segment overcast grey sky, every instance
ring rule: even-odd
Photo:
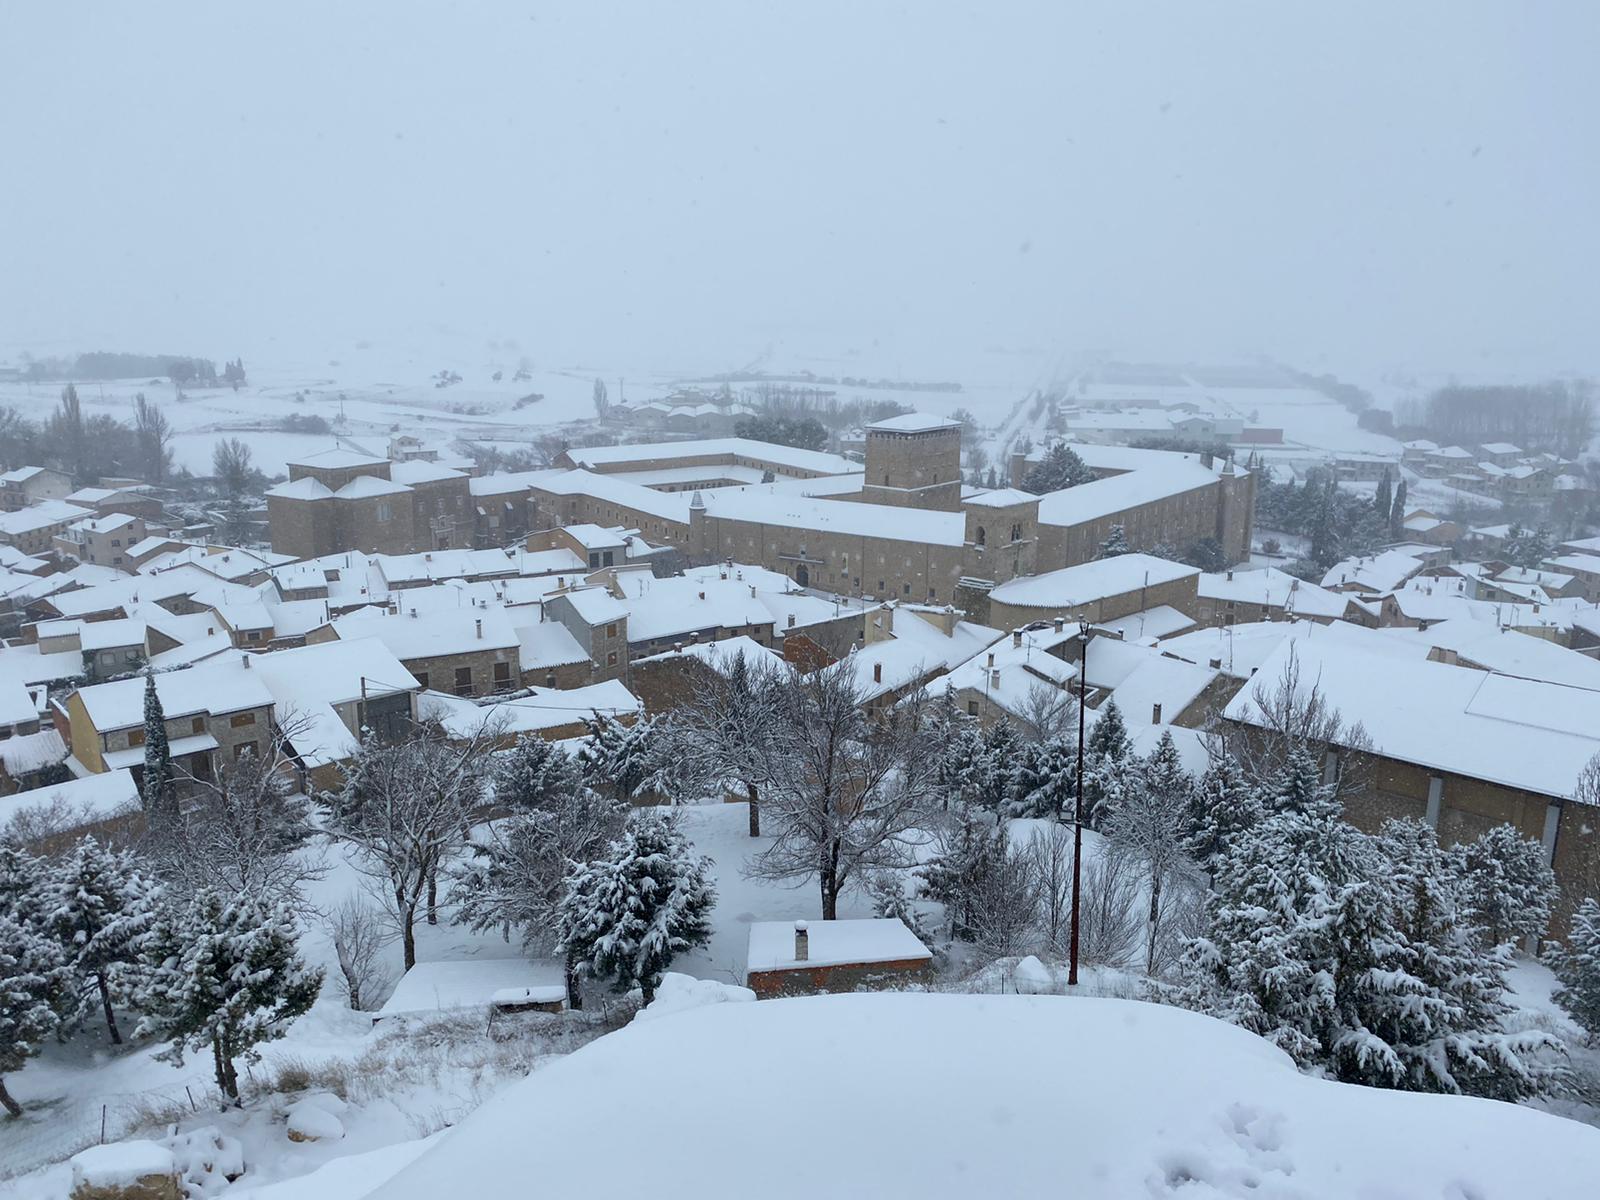
[[[354,338],[510,338],[545,359],[737,365],[770,344],[825,354],[877,344],[914,375],[950,369],[991,347],[1110,348],[1215,358],[1270,351],[1303,363],[1563,369],[1596,365],[1600,3],[947,4],[394,4],[319,3],[86,5],[8,0],[1,9],[0,343],[232,355],[323,348]]]

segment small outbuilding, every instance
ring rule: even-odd
[[[565,988],[554,981],[559,977],[559,965],[517,958],[418,963],[404,974],[386,1003],[373,1016],[374,1022],[396,1016],[426,1016],[465,1011],[560,1011],[559,999],[565,995]]]
[[[759,999],[899,987],[927,982],[931,975],[932,952],[897,918],[757,923],[750,925],[746,984]]]

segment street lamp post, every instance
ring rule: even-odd
[[[1086,678],[1087,649],[1089,644],[1089,624],[1085,621],[1079,621],[1080,654],[1079,691],[1078,744],[1073,856],[1073,879],[1070,921],[1070,954],[1068,986],[1076,986],[1078,981],[1080,926],[1080,899],[1084,780],[1085,766]]]

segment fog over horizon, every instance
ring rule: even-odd
[[[516,8],[506,4],[8,5],[0,15],[9,60],[0,80],[0,124],[11,167],[0,204],[0,358],[101,349],[316,361],[360,341],[421,349],[508,344],[540,361],[692,369],[818,364],[955,377],[1006,357],[1039,364],[1082,351],[1224,361],[1266,353],[1313,370],[1391,367],[1531,375],[1600,370],[1596,293],[1600,6],[1575,2],[1524,6],[1433,2],[1393,4],[614,5]]]

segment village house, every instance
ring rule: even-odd
[[[145,522],[142,518],[124,513],[88,517],[68,525],[52,538],[52,549],[62,557],[97,565],[129,569],[129,549],[146,538]]]
[[[1583,896],[1600,893],[1600,820],[1592,806],[1572,798],[1580,772],[1600,749],[1600,691],[1489,672],[1314,639],[1285,643],[1263,662],[1257,675],[1270,688],[1283,678],[1293,656],[1303,701],[1313,687],[1348,727],[1360,724],[1371,748],[1331,747],[1324,771],[1329,779],[1352,771],[1362,790],[1346,801],[1347,816],[1357,826],[1373,832],[1388,818],[1418,818],[1435,828],[1445,845],[1473,839],[1496,825],[1508,823],[1543,846],[1562,892],[1550,933],[1561,937],[1574,908]],[[1265,729],[1254,687],[1246,687],[1226,706],[1225,718],[1242,726]]]
[[[977,610],[973,615],[982,622],[1002,629],[1015,628],[1060,617],[1073,621],[1101,622],[1165,604],[1188,616],[1197,613],[1198,568],[1137,552],[1099,560],[1001,584],[987,594],[987,611]]]
[[[146,485],[123,485],[119,486],[97,486],[81,488],[64,497],[67,501],[90,509],[100,516],[108,516],[119,513],[137,517],[147,522],[162,522],[165,517],[164,504]]]
[[[627,670],[629,637],[628,630],[629,609],[604,587],[586,586],[551,594],[546,600],[543,609],[543,619],[562,625],[586,654],[593,667],[592,682],[621,678]]]
[[[50,552],[54,549],[54,538],[70,525],[92,515],[91,510],[56,499],[48,499],[28,506],[0,514],[0,546],[12,547],[26,555],[38,555]]]
[[[468,698],[513,691],[521,686],[520,641],[505,608],[475,607],[420,612],[403,606],[398,613],[366,608],[341,617],[305,635],[308,646],[335,640],[375,638],[384,644],[423,690],[432,689]]]
[[[404,554],[424,550],[472,545],[474,518],[467,475],[423,460],[394,464],[388,459],[335,447],[288,462],[289,480],[266,491],[273,551],[299,558],[311,558],[352,550],[374,553]]]
[[[36,466],[24,466],[0,473],[0,511],[14,512],[45,501],[63,500],[73,491],[71,475],[53,469]]]
[[[754,922],[750,924],[745,983],[761,999],[886,988],[901,988],[931,980],[932,952],[897,918],[780,922]]]
[[[463,741],[487,737],[498,748],[507,748],[521,738],[532,735],[553,742],[588,736],[591,722],[601,718],[632,724],[644,710],[642,704],[621,681],[615,679],[569,689],[532,688],[520,695],[481,703],[435,691],[424,692],[417,701],[420,718],[438,722],[450,738]]]
[[[1344,618],[1349,610],[1349,597],[1299,579],[1275,568],[1255,570],[1228,570],[1218,573],[1203,573],[1198,577],[1194,614],[1196,623],[1207,626],[1302,618],[1324,623]]]

